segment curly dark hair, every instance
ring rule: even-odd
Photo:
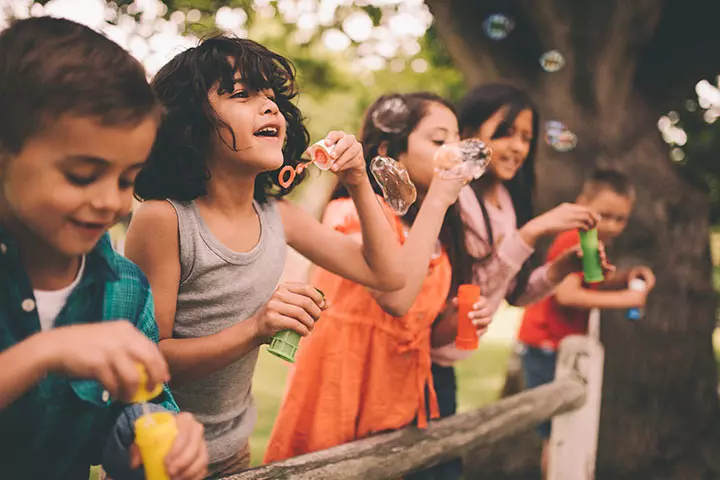
[[[454,106],[442,97],[430,92],[415,92],[404,94],[395,93],[381,96],[369,107],[364,117],[360,138],[364,151],[369,177],[374,190],[379,196],[383,193],[370,171],[371,160],[379,154],[380,146],[384,144],[387,150],[386,155],[395,158],[408,150],[408,138],[428,112],[428,107],[434,103],[444,106],[455,113]],[[447,252],[452,268],[452,284],[449,297],[455,296],[459,285],[470,283],[472,278],[472,266],[474,259],[468,252],[465,243],[465,226],[461,218],[459,205],[456,201],[446,212],[439,236],[439,240]],[[408,111],[402,129],[390,132],[384,131],[376,126],[373,120],[373,113],[388,101],[394,99],[400,99]],[[420,208],[417,202],[412,205],[403,219],[408,225],[413,223]],[[333,198],[348,197],[349,193],[341,184],[333,194]]]
[[[207,183],[212,175],[205,163],[210,154],[213,137],[222,129],[227,129],[233,138],[231,148],[236,149],[234,133],[229,125],[220,118],[209,102],[208,94],[214,87],[220,93],[234,90],[235,74],[240,73],[243,82],[248,88],[258,91],[271,88],[275,95],[275,101],[287,123],[286,140],[283,148],[284,164],[296,167],[309,143],[309,137],[301,112],[293,102],[298,93],[293,65],[288,59],[251,40],[222,35],[215,35],[204,40],[196,47],[180,53],[161,69],[150,84],[166,110],[156,141],[147,163],[136,179],[135,194],[139,199],[169,199],[189,201],[207,193]],[[260,173],[256,178],[254,188],[254,199],[262,204],[270,197],[278,198],[288,194],[304,175],[300,174],[291,186],[284,188],[278,184],[278,170]]]

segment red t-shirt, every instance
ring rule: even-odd
[[[573,334],[587,334],[589,310],[564,307],[557,303],[555,296],[551,295],[538,302],[526,308],[518,334],[519,341],[527,345],[539,348],[556,350],[560,341],[567,336]],[[579,244],[579,235],[576,230],[560,233],[555,239],[549,250],[547,257],[548,262],[553,261],[563,253]],[[573,275],[582,275],[582,273],[577,273]]]

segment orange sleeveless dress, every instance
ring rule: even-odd
[[[384,312],[364,286],[317,268],[310,283],[323,291],[332,305],[322,315],[311,334],[301,340],[294,370],[290,375],[285,395],[264,459],[268,463],[342,444],[380,432],[397,429],[409,425],[416,419],[420,429],[427,426],[427,401],[432,418],[438,417],[438,408],[431,375],[430,338],[432,324],[445,305],[451,282],[451,266],[445,251],[432,260],[420,293],[408,313],[402,317],[394,317]],[[323,222],[346,234],[360,233],[360,224],[353,202],[347,198],[330,202]],[[384,204],[388,215],[393,221],[399,242],[404,242],[404,228],[399,218]],[[430,394],[426,400],[426,386]]]

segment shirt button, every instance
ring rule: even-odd
[[[3,255],[7,253],[7,247],[4,243],[0,243],[0,254],[4,254]]]
[[[108,391],[107,390],[103,390],[101,398],[103,402],[108,402],[109,398],[110,400],[110,395]]]
[[[32,312],[35,308],[36,305],[34,300],[29,298],[28,298],[24,300],[23,301],[21,305],[22,309],[26,312]]]

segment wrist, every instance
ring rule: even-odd
[[[256,314],[249,318],[246,322],[241,322],[235,326],[239,328],[244,327],[250,330],[248,332],[246,331],[244,336],[249,336],[251,340],[253,347],[259,347],[264,344],[268,343],[268,336],[264,334],[264,333],[260,327],[259,314]]]
[[[44,376],[52,372],[57,372],[62,370],[62,356],[59,351],[59,345],[53,341],[52,331],[38,333],[30,337],[26,341],[29,355],[35,360],[34,365],[34,369],[40,377]]]
[[[533,219],[524,225],[519,231],[520,236],[523,241],[530,247],[534,247],[540,235],[540,230],[535,219]]]
[[[445,193],[442,189],[437,187],[437,182],[433,180],[423,200],[423,205],[428,204],[429,207],[446,210],[454,203],[457,197],[451,197]]]
[[[351,196],[368,193],[368,192],[374,194],[366,171],[353,175],[341,176],[340,181],[348,191]]]

